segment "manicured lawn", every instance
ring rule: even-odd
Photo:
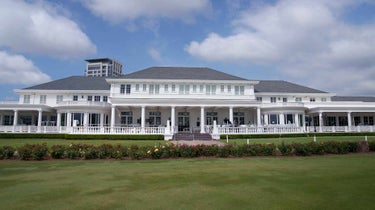
[[[263,144],[264,143],[272,143],[281,144],[282,142],[289,143],[297,142],[302,143],[312,142],[313,140],[313,136],[309,137],[305,137],[285,138],[257,138],[251,139],[250,137],[249,142],[250,144],[257,143]],[[328,137],[316,137],[316,141],[318,142],[337,141],[362,141],[366,140],[364,136],[332,136]],[[245,144],[247,143],[247,139],[229,139],[229,143],[233,144],[235,143],[239,145]],[[367,137],[368,141],[375,141],[375,136],[369,136]],[[220,140],[220,141],[224,142],[228,142],[225,140]]]
[[[14,161],[0,161],[0,201],[1,209],[320,209],[374,209],[375,184],[375,154],[369,154],[353,155],[280,158],[190,159],[143,161],[48,161],[36,162]]]
[[[57,145],[68,145],[72,143],[79,144],[86,144],[95,145],[110,144],[115,145],[119,144],[128,146],[133,145],[145,146],[148,145],[152,146],[162,144],[167,144],[168,141],[159,140],[161,141],[152,140],[75,140],[53,139],[0,139],[0,146],[12,146],[17,147],[22,146],[26,144],[38,144],[47,143],[48,146]],[[250,144],[257,143],[274,143],[279,144],[283,142],[288,143],[296,142],[305,143],[313,141],[313,137],[298,137],[294,138],[260,138],[249,139]],[[363,136],[334,136],[332,137],[317,137],[317,142],[324,141],[363,141],[365,137]],[[248,140],[244,139],[229,139],[229,143],[233,144],[235,143],[239,145],[246,144]],[[368,141],[375,141],[375,136],[368,136]],[[219,140],[223,142],[226,142],[226,140]]]

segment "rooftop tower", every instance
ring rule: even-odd
[[[100,58],[96,59],[87,59],[86,61],[88,62],[86,66],[85,75],[85,76],[92,77],[117,77],[122,75],[122,64],[118,61],[113,59],[105,58]]]

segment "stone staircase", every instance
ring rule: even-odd
[[[177,140],[175,141],[182,140],[189,140],[187,141],[198,140],[208,141],[212,140],[212,138],[210,134],[206,133],[177,133],[173,135],[173,140]]]

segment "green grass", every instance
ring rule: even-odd
[[[250,144],[257,143],[263,144],[264,143],[273,143],[280,144],[283,142],[287,143],[291,143],[295,142],[302,143],[312,142],[313,140],[313,136],[311,137],[304,137],[284,138],[259,138],[249,139]],[[366,137],[362,136],[329,136],[325,137],[316,137],[316,141],[318,142],[337,141],[364,141]],[[229,141],[227,141],[231,144],[235,144],[233,143],[240,145],[245,144],[247,143],[247,139],[229,139]],[[368,141],[375,141],[375,136],[369,136],[367,137]],[[228,142],[225,140],[219,140],[222,142]]]
[[[110,144],[115,145],[119,144],[128,146],[132,145],[147,146],[151,146],[168,143],[168,141],[146,140],[83,140],[75,140],[53,139],[0,139],[0,146],[11,146],[18,147],[22,146],[26,144],[38,144],[47,143],[48,146],[57,145],[68,145],[72,143],[79,144],[88,144],[93,145]],[[294,138],[259,138],[249,139],[251,144],[256,143],[274,143],[278,144],[283,142],[288,143],[297,142],[304,143],[313,141],[313,137],[296,137]],[[365,137],[363,136],[331,136],[329,137],[317,137],[317,142],[324,141],[363,141]],[[235,143],[239,145],[246,144],[248,140],[244,139],[229,139],[229,143],[233,144]],[[368,141],[375,141],[375,136],[368,136]],[[226,142],[226,140],[219,140],[222,142]]]
[[[0,193],[1,209],[320,209],[374,209],[373,199],[375,195],[375,166],[375,154],[359,155],[327,156],[287,158],[265,158],[219,159],[211,158],[146,161],[50,161],[36,162],[6,161],[0,162]]]

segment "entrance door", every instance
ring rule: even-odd
[[[178,112],[178,131],[181,132],[189,132],[190,130],[190,123],[189,123],[190,121],[189,112]]]

